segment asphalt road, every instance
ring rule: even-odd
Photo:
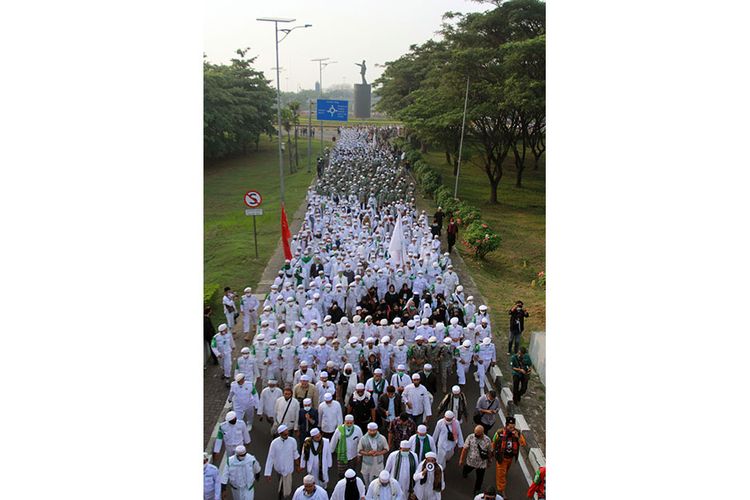
[[[473,473],[465,480],[461,475],[461,469],[458,465],[459,454],[458,449],[448,464],[445,473],[446,488],[443,493],[443,498],[451,500],[473,498],[472,491],[474,480]],[[266,422],[260,422],[256,416],[253,429],[251,433],[251,443],[248,451],[265,467],[266,459],[271,440],[270,435],[270,424]],[[528,485],[519,464],[514,462],[509,473],[506,499],[515,500],[525,499]],[[277,483],[275,479],[269,482],[262,476],[260,480],[256,485],[256,498],[264,500],[273,500],[277,498],[276,489]],[[466,395],[468,403],[473,406],[480,395],[477,383],[474,379],[473,374],[468,374],[467,383],[462,389]],[[494,484],[495,472],[495,462],[491,460],[484,479],[484,487]],[[329,473],[330,478],[328,492],[332,493],[337,481],[337,471],[335,462]],[[462,429],[465,438],[473,431],[474,425],[469,415],[468,421],[463,422]],[[303,473],[295,473],[293,480],[293,490],[302,484]],[[433,414],[428,430],[429,434],[433,434],[435,425],[439,417]],[[438,394],[434,395],[433,410],[445,394],[438,390]],[[449,387],[458,382],[454,373],[449,379]],[[489,432],[491,438],[500,423],[499,417],[496,424]]]

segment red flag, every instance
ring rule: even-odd
[[[289,241],[291,238],[291,233],[289,228],[286,214],[284,206],[282,204],[281,215],[281,220],[282,240],[285,258],[291,260],[292,254]]]

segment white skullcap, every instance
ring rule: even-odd
[[[240,373],[242,372],[238,373],[237,373],[234,378],[235,378],[235,381],[239,382],[240,380],[244,380],[245,376],[244,373]]]
[[[224,331],[228,328],[226,324],[223,323],[219,325],[218,330],[219,332]]]
[[[304,344],[309,343],[310,339],[308,337],[304,337],[301,339],[301,343]]]
[[[326,364],[326,367],[331,368],[335,365],[334,364],[333,361],[329,360]],[[337,342],[337,339],[334,339],[334,342]]]
[[[351,469],[347,469],[344,475],[345,475],[345,477],[350,479],[355,477],[356,475],[355,471],[354,470],[350,468]]]
[[[455,415],[453,411],[449,410],[445,412],[444,417],[447,418],[451,418],[451,419],[455,417]]]
[[[390,481],[390,473],[386,470],[385,469],[381,471],[379,475],[379,479],[382,481]]]
[[[353,369],[353,365],[351,363],[347,363],[344,365],[344,369]]]
[[[303,375],[300,377],[300,381],[305,381],[309,382],[310,381],[310,377],[307,375]]]
[[[452,387],[452,392],[455,394],[459,394],[461,389],[460,390],[460,386],[456,385],[455,385],[453,386]]]
[[[252,292],[252,288],[250,287],[246,287],[244,290],[245,293],[249,293]]]
[[[270,345],[275,345],[277,344],[277,340],[275,339],[271,339],[269,342]]]
[[[356,337],[353,336],[349,338],[348,341],[351,344],[356,344],[358,340]]]
[[[399,447],[402,448],[410,448],[410,445],[408,440],[402,440],[400,443]]]
[[[483,304],[479,306],[479,310],[481,311],[485,311],[487,308],[487,306]]]
[[[412,380],[420,380],[421,378],[421,376],[417,373],[416,373],[411,376]]]
[[[246,449],[244,445],[239,445],[235,447],[235,453],[238,454],[242,454],[246,453]]]
[[[427,427],[424,425],[422,424],[417,427],[417,432],[421,434],[425,434],[427,431]]]
[[[332,401],[333,397],[331,393],[330,392],[326,392],[323,397],[324,401]]]
[[[429,370],[431,370],[433,368],[431,364],[427,363],[424,365],[424,369]]]
[[[278,428],[277,430],[278,434],[284,433],[283,432],[288,430],[288,428],[285,424],[281,424]]]
[[[433,343],[433,342],[437,342],[437,337],[435,336],[431,336],[428,340],[428,342]]]
[[[261,326],[267,326],[269,325],[269,321],[264,319],[263,321],[262,319]]]
[[[243,354],[251,352],[250,351],[249,347],[244,347],[241,349],[241,353]]]
[[[327,315],[324,317],[324,321],[329,321],[333,318],[329,315]]]
[[[382,369],[378,368],[376,368],[373,373],[376,374],[381,374],[383,373]]]
[[[326,338],[324,337],[320,337],[318,341],[319,346],[320,345],[324,345],[326,342]]]
[[[313,298],[318,299],[316,298],[320,298],[320,294],[316,292],[316,293],[313,294]]]
[[[405,365],[401,364],[397,365],[397,370],[405,370]]]
[[[361,320],[361,316],[359,315],[354,315],[353,317],[353,321],[355,322],[359,322]]]
[[[465,340],[462,345],[464,346],[462,347],[471,347],[471,343],[470,340]]]
[[[382,344],[383,343],[391,342],[390,341],[390,337],[387,335],[381,339]]]
[[[305,360],[300,361],[300,366],[308,366],[308,362]]]
[[[481,322],[483,323],[487,323],[488,321],[489,320],[485,317],[483,317],[482,319],[481,317]]]
[[[491,343],[491,338],[489,337],[487,337],[482,340],[482,343],[486,345]]]
[[[466,300],[469,301],[473,301],[474,299],[474,297],[470,295],[471,296],[468,296]]]
[[[349,421],[353,422],[354,420],[354,419],[353,415],[349,414],[347,414],[344,418],[345,421]]]
[[[404,344],[405,343],[403,339],[398,339],[396,343],[397,346],[400,346]]]
[[[372,422],[370,422],[369,424],[368,422],[367,429],[370,430],[376,430],[378,429],[378,425],[376,423]]]
[[[287,297],[286,301],[289,302],[293,302],[294,300],[295,299],[291,296]]]
[[[316,436],[320,434],[320,432],[318,428],[314,428],[310,430],[310,434],[312,437]]]
[[[420,335],[418,335],[415,337],[415,341],[424,340],[424,336]]]
[[[469,324],[468,322],[467,329],[471,330],[476,328],[476,327],[475,323],[471,322]]]
[[[386,326],[388,323],[387,319],[383,318],[385,319],[381,319],[380,324],[382,326]]]
[[[464,289],[462,285],[458,285],[456,288],[456,289],[458,292],[462,292]]]
[[[307,300],[305,303],[305,305],[313,305],[313,301],[311,300]]]
[[[311,319],[310,323],[313,324],[318,325],[319,323],[320,322],[316,319],[315,318]]]
[[[453,317],[450,319],[450,323],[453,325],[454,325],[458,324],[459,320],[457,317]]]
[[[274,379],[269,379],[268,382],[270,384],[275,384],[278,382]]]
[[[431,451],[425,454],[425,458],[428,458],[437,459],[437,454]]]
[[[310,398],[307,398],[303,399],[303,405],[312,405],[312,399]]]
[[[315,480],[314,476],[313,476],[309,474],[303,477],[303,483],[308,485],[310,484],[314,484]]]
[[[226,415],[226,421],[230,421],[238,417],[234,411],[228,411]]]
[[[267,306],[264,306],[263,310],[266,311],[271,311],[272,309],[270,305],[265,305]]]
[[[357,383],[355,387],[356,387],[356,390],[363,390],[365,389],[365,385],[362,383]]]
[[[407,323],[407,327],[412,328],[416,327],[415,326],[415,322],[413,320],[409,320]]]
[[[451,338],[449,337],[445,337],[443,340],[443,342],[447,344],[451,343]]]
[[[322,378],[327,378],[328,376],[328,372],[324,370],[319,373],[319,377]]]
[[[421,319],[421,324],[424,325],[428,324],[429,323],[429,319],[428,318],[425,318]]]

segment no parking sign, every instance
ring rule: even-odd
[[[250,208],[256,208],[260,206],[262,202],[262,197],[259,192],[254,190],[250,190],[245,194],[244,199],[244,203]]]

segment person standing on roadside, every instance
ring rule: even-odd
[[[452,252],[452,249],[455,245],[457,238],[458,230],[458,226],[454,218],[455,217],[451,217],[448,224],[447,229],[447,233],[448,253]]]
[[[519,300],[515,304],[509,311],[510,321],[509,336],[508,351],[507,353],[509,356],[520,347],[521,336],[524,329],[524,318],[528,318],[529,314],[523,307],[523,302]]]
[[[484,429],[481,425],[477,425],[474,429],[474,433],[470,435],[465,439],[464,444],[459,461],[459,466],[463,467],[462,472],[462,477],[466,479],[472,471],[476,471],[476,476],[473,491],[474,496],[482,491],[482,486],[486,469],[487,468],[492,448],[492,441],[484,434]]]
[[[516,406],[520,404],[522,396],[526,393],[528,382],[532,367],[532,362],[525,347],[520,347],[517,353],[511,357],[511,368],[513,372],[512,376],[513,402]]]
[[[222,301],[224,311],[227,321],[227,325],[230,333],[234,333],[233,328],[235,324],[235,319],[236,307],[234,301],[234,294],[230,287],[224,287],[224,295]]]

